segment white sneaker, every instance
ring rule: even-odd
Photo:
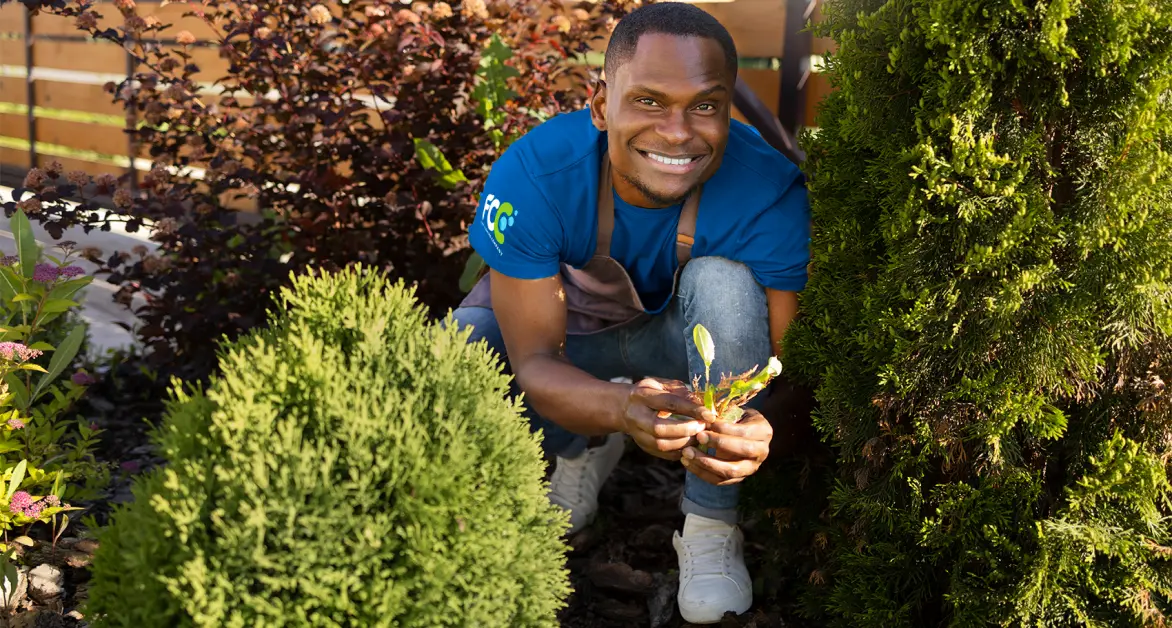
[[[569,511],[571,528],[566,534],[573,534],[593,522],[598,508],[598,497],[600,489],[615,467],[624,453],[624,433],[613,433],[608,436],[604,445],[587,449],[584,453],[573,459],[557,457],[554,471],[551,476],[548,496],[551,502]]]
[[[743,558],[743,534],[737,526],[693,514],[686,514],[683,535],[677,532],[672,539],[678,555],[680,572],[677,601],[683,620],[695,624],[717,624],[728,610],[738,614],[748,611],[752,604],[751,580]]]

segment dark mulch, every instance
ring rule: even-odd
[[[569,539],[572,549],[568,561],[574,591],[560,617],[564,628],[674,628],[693,625],[682,621],[676,603],[678,563],[672,543],[673,531],[682,529],[683,519],[678,506],[683,487],[685,471],[679,463],[662,460],[644,453],[628,441],[627,453],[601,491],[599,513],[595,523]],[[728,614],[720,625],[724,628],[742,628],[801,627],[782,606],[765,593],[756,595],[753,609],[740,616]],[[749,522],[742,526],[746,536],[745,559],[751,574],[756,574],[766,554],[760,522]]]

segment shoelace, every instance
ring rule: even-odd
[[[724,535],[716,534],[706,534],[684,540],[683,544],[686,551],[688,560],[685,561],[685,576],[698,575],[724,575],[726,571],[728,540]],[[714,568],[706,570],[696,570],[695,564],[707,565]],[[720,539],[714,543],[712,539]]]

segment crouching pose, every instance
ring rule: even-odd
[[[482,193],[469,241],[491,268],[453,315],[506,358],[519,390],[524,392],[533,427],[542,431],[544,448],[556,459],[549,499],[569,510],[574,532],[594,520],[599,490],[621,456],[626,435],[650,455],[680,461],[687,470],[681,506],[685,522],[673,539],[680,566],[678,605],[685,621],[716,623],[726,611],[745,612],[752,604],[751,582],[744,563],[738,519],[738,483],[756,471],[768,454],[773,429],[755,409],[769,391],[754,398],[739,423],[715,423],[710,411],[688,399],[684,385],[706,372],[691,335],[696,323],[708,328],[717,348],[712,375],[741,373],[768,364],[797,308],[796,293],[806,285],[810,212],[800,171],[749,127],[730,118],[738,58],[728,31],[704,11],[683,3],[656,3],[631,12],[615,28],[605,56],[605,80],[584,110],[553,117],[516,141],[494,165]],[[632,384],[611,382],[618,377],[631,378]]]

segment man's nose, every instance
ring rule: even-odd
[[[677,109],[672,109],[668,114],[660,123],[657,129],[658,134],[667,142],[673,145],[682,145],[687,143],[692,137],[692,130],[687,116],[685,111]]]

